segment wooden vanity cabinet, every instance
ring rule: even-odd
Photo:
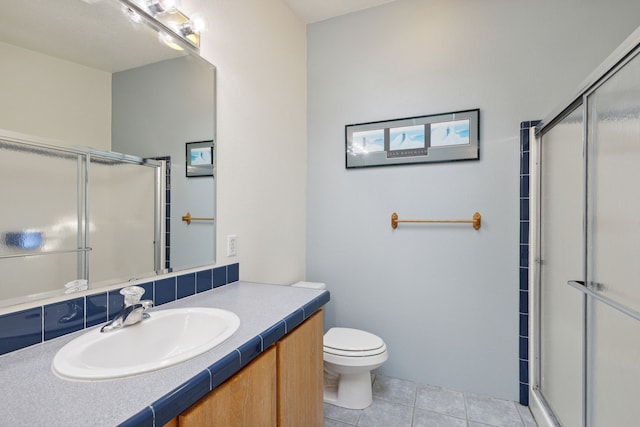
[[[244,426],[267,427],[276,426],[276,372],[274,368],[276,361],[276,347],[271,347],[239,372],[219,387],[213,390],[206,396],[178,417],[178,426],[183,427],[210,426]]]
[[[213,390],[183,413],[164,426],[178,427],[207,427],[211,426],[230,427],[322,427],[323,418],[323,311],[320,310],[263,353],[219,387]]]
[[[278,427],[322,427],[323,418],[323,313],[321,309],[289,334],[276,343],[277,353]]]

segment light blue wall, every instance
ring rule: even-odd
[[[194,217],[215,217],[215,180],[211,177],[187,178],[185,172],[185,143],[215,139],[215,69],[191,55],[113,74],[112,86],[113,92],[112,150],[145,157],[171,156],[170,230],[171,266],[175,270],[214,263],[215,254],[215,222],[194,222],[189,226],[180,218],[188,212]]]
[[[333,298],[327,309],[327,326],[339,325],[366,329],[381,336],[388,345],[390,357],[381,373],[463,391],[482,393],[513,400],[518,400],[519,127],[522,121],[542,118],[571,94],[588,74],[640,24],[640,3],[636,1],[582,0],[524,2],[509,0],[403,0],[308,26],[308,135],[307,280],[326,282]],[[347,170],[344,165],[344,126],[348,124],[470,109],[481,108],[481,161]],[[390,226],[390,214],[396,210],[402,218],[435,218],[468,219],[477,210],[484,216],[481,231],[474,231],[470,226],[402,225],[394,232]]]

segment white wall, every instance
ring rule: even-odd
[[[578,84],[639,24],[640,2],[589,0],[521,2],[498,0],[475,2],[464,0],[400,0],[383,6],[308,26],[308,127],[307,280],[327,282],[333,298],[328,307],[327,326],[340,325],[366,329],[381,336],[389,347],[390,359],[380,371],[391,376],[514,400],[518,399],[518,294],[519,122],[543,118],[577,88]],[[344,165],[344,124],[348,124],[470,109],[481,108],[481,161],[347,170]],[[434,218],[469,219],[476,210],[483,215],[482,229],[475,232],[470,226],[402,225],[392,232],[389,215],[396,210],[402,218]]]
[[[0,69],[0,92],[4,101],[0,103],[0,129],[57,140],[68,145],[80,145],[109,150],[111,146],[111,74],[10,45],[5,43],[0,43],[0,55],[2,62]]]
[[[240,279],[283,284],[303,279],[305,274],[306,108],[306,53],[305,26],[281,0],[239,0],[229,1],[192,0],[183,2],[185,12],[200,10],[208,21],[209,31],[203,35],[201,55],[216,66],[217,104],[217,219],[217,264],[240,262]],[[226,257],[226,237],[231,234],[237,235],[238,257]]]

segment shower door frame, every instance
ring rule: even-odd
[[[585,80],[573,97],[536,126],[530,130],[530,168],[532,178],[530,182],[530,196],[531,200],[530,215],[531,223],[529,239],[532,247],[529,253],[529,283],[532,284],[530,291],[529,308],[531,319],[529,326],[529,335],[532,339],[529,349],[529,378],[532,379],[529,386],[529,406],[539,425],[560,426],[560,422],[553,413],[540,390],[542,370],[540,353],[541,349],[540,335],[541,331],[541,229],[540,225],[541,215],[541,179],[540,162],[542,151],[542,137],[546,130],[550,130],[570,113],[578,109],[583,109],[583,121],[582,144],[585,151],[583,171],[584,188],[583,219],[584,246],[582,252],[585,261],[582,281],[587,279],[588,235],[588,190],[589,180],[588,173],[589,159],[588,152],[590,141],[589,128],[591,117],[588,101],[589,97],[593,93],[629,62],[640,55],[640,28],[638,28]],[[582,402],[581,415],[584,427],[589,425],[588,402],[589,384],[588,361],[589,332],[588,327],[588,313],[589,297],[595,298],[616,309],[634,317],[634,315],[625,312],[625,307],[609,301],[586,288],[580,290],[584,312],[582,328],[583,351],[581,363],[582,381]],[[580,287],[569,284],[567,286]]]
[[[153,253],[154,271],[145,273],[160,274],[166,272],[165,259],[165,188],[166,163],[164,160],[149,159],[131,155],[85,147],[60,145],[54,141],[48,139],[0,129],[0,139],[11,143],[50,150],[77,156],[77,169],[76,173],[77,187],[77,250],[77,277],[81,279],[89,279],[89,263],[91,247],[90,242],[89,222],[90,194],[89,190],[90,178],[90,164],[92,158],[154,168],[154,225],[153,229],[154,247]],[[34,298],[40,298],[43,294],[24,296],[14,302],[28,301]],[[39,255],[47,255],[46,251]],[[51,291],[46,291],[47,296]],[[90,289],[92,285],[90,281],[89,285]]]

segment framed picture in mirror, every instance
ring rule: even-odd
[[[214,175],[214,140],[209,141],[191,142],[186,144],[186,177],[205,177]]]

